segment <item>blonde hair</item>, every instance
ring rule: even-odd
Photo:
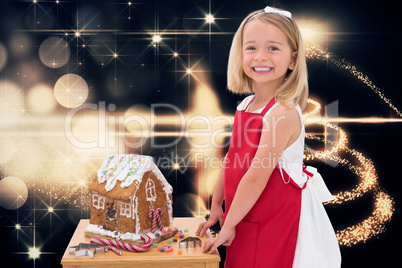
[[[275,96],[277,101],[283,105],[294,108],[298,103],[303,111],[307,103],[308,93],[307,68],[304,48],[300,31],[294,20],[290,18],[286,18],[280,15],[272,13],[265,13],[264,10],[259,10],[250,14],[243,20],[234,37],[230,51],[228,63],[227,82],[227,86],[230,91],[239,94],[250,94],[254,93],[252,80],[244,72],[242,67],[243,49],[243,34],[245,25],[250,21],[257,20],[268,23],[278,28],[284,32],[288,40],[290,47],[293,52],[297,52],[295,66],[293,70],[288,70],[288,74],[283,84],[277,90]]]

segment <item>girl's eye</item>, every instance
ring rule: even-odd
[[[255,50],[255,47],[247,47],[246,50]]]
[[[272,46],[268,48],[268,50],[273,51],[279,50],[277,49],[279,48]]]

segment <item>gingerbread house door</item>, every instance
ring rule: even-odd
[[[116,208],[112,205],[111,206],[107,206],[106,216],[106,220],[105,225],[106,225],[106,229],[114,231],[115,230],[117,230],[117,212]]]

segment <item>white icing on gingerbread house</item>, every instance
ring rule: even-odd
[[[172,188],[158,168],[154,163],[152,157],[133,154],[117,154],[113,153],[106,158],[89,187],[91,194],[90,226],[88,228],[92,230],[104,228],[119,234],[132,233],[137,234],[149,231],[151,227],[151,220],[147,215],[149,210],[160,208],[162,211],[161,218],[164,226],[168,226],[173,223],[172,206]]]

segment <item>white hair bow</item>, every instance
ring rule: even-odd
[[[292,17],[291,13],[288,11],[283,11],[272,8],[268,6],[266,6],[263,12],[258,13],[252,16],[248,19],[246,23],[255,17],[262,14],[267,13],[277,14],[283,17],[289,21]]]
[[[264,10],[265,13],[270,13],[277,14],[289,19],[292,18],[292,14],[288,11],[282,11],[272,8],[268,6],[266,6]]]

